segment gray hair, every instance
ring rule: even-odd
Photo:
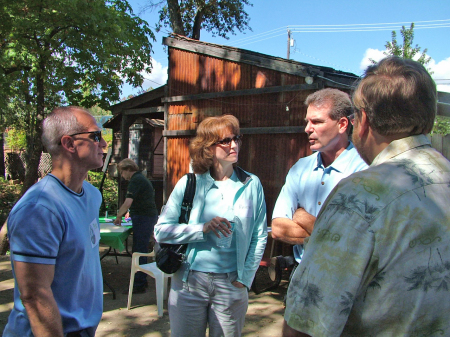
[[[340,120],[340,118],[348,116],[352,114],[352,104],[350,98],[350,96],[346,93],[337,89],[329,88],[325,88],[308,95],[305,101],[305,105],[311,105],[315,107],[320,108],[324,105],[331,104],[332,108],[328,116],[333,120]]]
[[[90,115],[89,111],[83,108],[74,106],[69,106],[67,107],[59,107],[54,109],[44,120],[42,124],[42,143],[47,150],[52,156],[59,154],[61,142],[61,138],[66,135],[85,131],[86,127],[79,123],[73,111],[79,111],[87,113]]]

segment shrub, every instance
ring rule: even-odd
[[[0,177],[0,228],[6,220],[12,208],[19,199],[20,195],[21,185],[17,184],[18,185],[9,184],[9,182]]]
[[[21,130],[12,128],[8,130],[7,134],[6,139],[5,139],[8,146],[12,151],[23,151],[26,147],[26,134],[24,130]]]
[[[112,178],[107,174],[103,186],[103,201],[102,205],[100,209],[100,215],[103,216],[107,208],[110,215],[117,214],[118,206],[118,184],[116,180]],[[103,176],[103,172],[93,172],[89,171],[87,179],[91,184],[98,188],[100,188],[101,181]]]
[[[435,121],[434,126],[432,131],[431,134],[439,134],[443,136],[450,134],[450,117],[448,117],[437,115]]]

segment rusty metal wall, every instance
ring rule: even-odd
[[[168,104],[167,117],[167,130],[195,130],[199,122],[206,117],[225,114],[232,114],[238,118],[242,128],[274,127],[279,126],[305,126],[306,108],[303,103],[306,97],[311,91],[297,91],[295,92],[273,93],[178,102]],[[250,65],[223,60],[205,55],[169,48],[169,68],[168,97],[278,86],[304,83],[304,78]],[[268,214],[270,220],[275,201],[282,186],[286,175],[291,166],[300,158],[310,154],[306,134],[244,134],[244,141],[239,157],[239,165],[244,169],[260,177],[265,192]],[[177,182],[189,169],[189,156],[188,149],[189,137],[167,137],[167,197]]]

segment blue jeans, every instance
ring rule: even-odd
[[[237,277],[237,272],[223,273],[206,273],[190,270],[186,284],[182,280],[182,273],[175,273],[172,278],[168,304],[171,332],[172,337],[205,337],[207,326],[209,326],[209,337],[240,337],[242,331],[248,306],[248,292],[246,287],[240,288],[235,287],[232,283]]]
[[[135,215],[131,217],[133,228],[133,243],[132,252],[148,253],[149,249],[150,238],[153,234],[154,227],[157,221],[158,216],[151,216]],[[140,272],[136,272],[134,282],[134,287],[137,288],[143,287],[147,285],[147,274]],[[140,257],[139,264],[147,264],[147,257]]]

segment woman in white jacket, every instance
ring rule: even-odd
[[[266,208],[262,186],[258,178],[236,166],[242,139],[237,118],[230,115],[206,118],[198,127],[196,137],[192,139],[189,148],[193,169],[196,174],[196,191],[188,224],[178,224],[186,183],[186,175],[177,183],[163,211],[155,228],[155,237],[158,242],[175,244],[188,243],[187,257],[179,271],[174,274],[169,299],[169,313],[172,337],[184,336],[188,337],[205,336],[209,324],[209,336],[240,336],[243,326],[248,304],[248,292],[263,254],[267,237]],[[223,245],[219,238],[224,236],[231,237],[228,244]]]

